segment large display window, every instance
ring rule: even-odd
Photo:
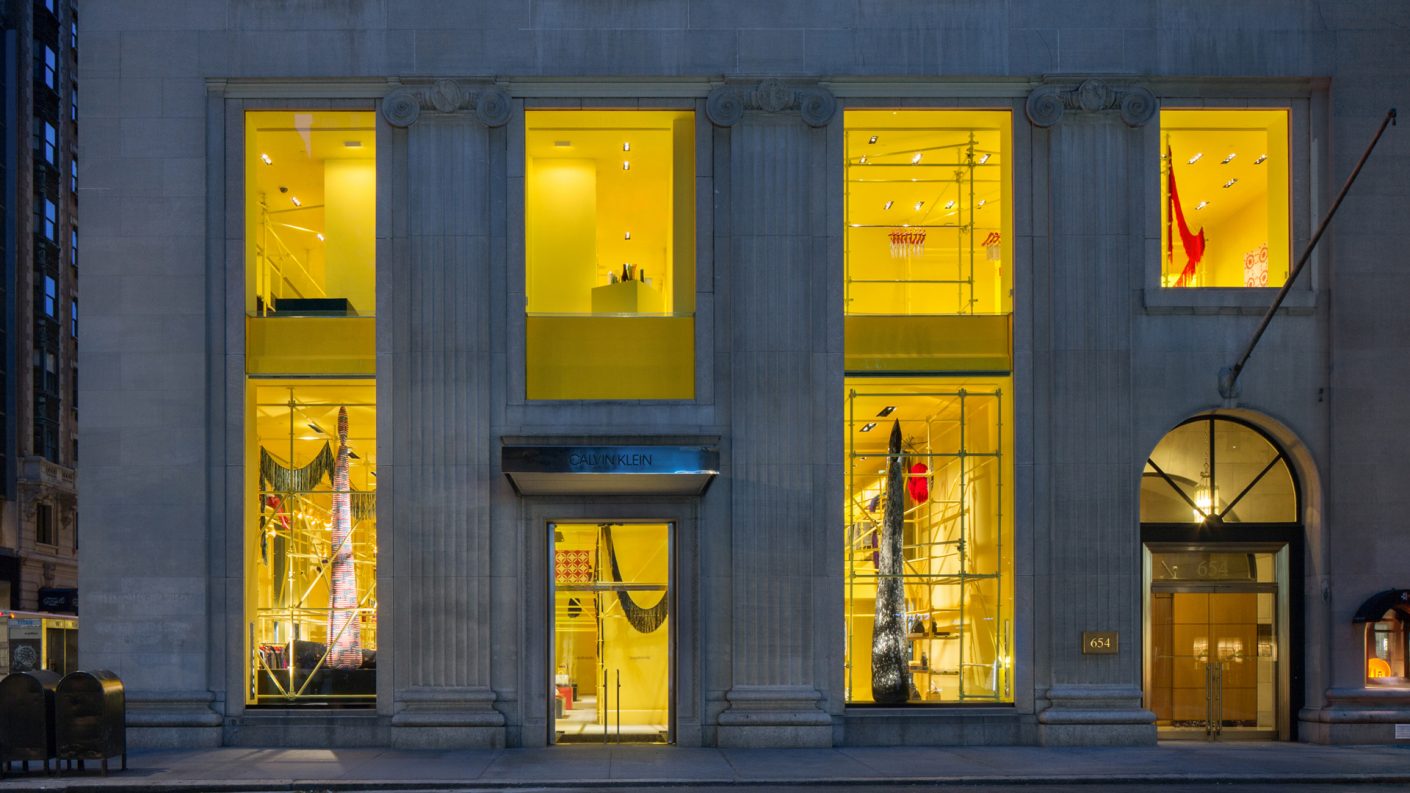
[[[378,638],[376,576],[377,558],[375,501],[377,480],[375,385],[366,381],[252,381],[248,393],[247,489],[251,495],[245,519],[245,593],[248,640],[247,704],[374,703]]]
[[[1013,282],[1011,113],[1006,110],[848,110],[845,115],[845,256],[846,368],[850,371],[1010,371],[1010,321]]]
[[[252,374],[371,374],[374,367],[373,317],[375,313],[376,167],[375,116],[370,112],[332,111],[260,111],[246,113],[245,151],[247,367]]]
[[[695,229],[694,114],[681,111],[543,111],[525,113],[526,385],[529,399],[691,399],[694,395]]]
[[[1290,208],[1289,115],[1286,109],[1162,109],[1160,113],[1161,139],[1161,286],[1176,288],[1225,287],[1281,287],[1287,277],[1290,263]]]
[[[1013,583],[1011,377],[968,379],[934,377],[897,379],[848,379],[846,396],[845,609],[845,688],[848,703],[885,705],[1012,701]]]

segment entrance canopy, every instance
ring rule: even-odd
[[[1410,589],[1389,589],[1371,596],[1359,607],[1353,619],[1353,623],[1377,622],[1383,619],[1386,612],[1394,610],[1402,621],[1410,621]]]
[[[502,450],[500,467],[520,495],[701,495],[719,472],[719,453],[717,449],[700,446],[639,445],[635,446],[505,445]]]

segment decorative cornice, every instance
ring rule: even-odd
[[[1025,107],[1026,115],[1032,124],[1039,127],[1050,127],[1058,123],[1067,109],[1092,113],[1114,109],[1119,110],[1122,121],[1131,128],[1143,126],[1154,116],[1159,102],[1149,89],[1138,85],[1110,85],[1100,80],[1090,79],[1075,85],[1043,85],[1029,94]]]
[[[804,122],[812,127],[825,127],[835,114],[837,103],[835,97],[828,89],[816,84],[803,85],[786,83],[776,79],[769,79],[755,84],[727,84],[716,87],[710,93],[706,102],[706,115],[714,125],[724,127],[732,126],[741,120],[746,110],[752,109],[775,113],[797,107]]]
[[[441,79],[426,85],[397,87],[382,99],[381,113],[392,126],[405,128],[415,123],[423,110],[447,114],[469,109],[485,126],[496,127],[506,124],[512,111],[509,95],[500,87],[493,84]]]

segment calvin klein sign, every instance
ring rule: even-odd
[[[719,453],[717,449],[703,447],[663,446],[504,446],[501,455],[502,470],[522,495],[700,494],[719,470]]]

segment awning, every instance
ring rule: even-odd
[[[501,468],[516,490],[523,495],[700,495],[719,472],[719,451],[713,447],[640,445],[628,446],[507,445],[502,448]]]
[[[1353,623],[1377,622],[1383,619],[1387,611],[1396,610],[1402,620],[1410,621],[1410,589],[1389,589],[1372,596],[1365,601],[1358,609],[1353,619]]]

